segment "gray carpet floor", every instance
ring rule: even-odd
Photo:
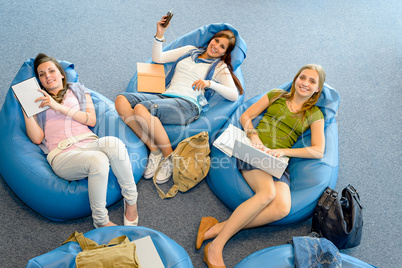
[[[119,92],[123,92],[135,71],[136,63],[146,61],[151,56],[151,46],[157,20],[173,7],[175,14],[165,36],[168,42],[203,25],[219,22],[229,23],[236,27],[248,46],[247,57],[242,66],[247,99],[291,80],[300,67],[308,63],[320,63],[327,72],[327,83],[340,92],[341,102],[337,117],[339,132],[339,176],[336,189],[340,190],[350,183],[360,192],[364,208],[364,229],[361,244],[356,248],[340,251],[379,267],[398,267],[401,238],[400,188],[401,170],[401,86],[402,34],[401,30],[402,4],[397,0],[377,1],[348,0],[330,1],[193,1],[131,1],[125,0],[107,1],[103,0],[89,1],[10,1],[0,0],[0,106],[2,106],[11,82],[24,61],[42,52],[74,63],[82,83],[113,100]],[[52,222],[38,215],[18,199],[4,181],[0,178],[0,267],[25,267],[29,259],[47,252],[59,246],[73,231],[86,232],[92,229],[92,218],[88,217],[67,222]],[[151,181],[141,180],[138,185],[141,225],[163,232],[186,249],[195,267],[206,267],[202,260],[202,250],[196,251],[193,245],[199,221],[202,216],[213,216],[224,221],[232,212],[219,201],[204,181],[191,191],[169,200],[160,200]],[[268,226],[239,232],[225,247],[224,256],[227,266],[232,267],[247,256],[260,249],[283,244],[293,237],[308,234],[311,224],[311,219],[299,224],[284,226]],[[111,220],[122,224],[123,205],[121,201],[109,208]]]

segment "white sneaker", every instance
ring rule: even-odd
[[[145,179],[149,179],[153,178],[154,174],[155,174],[156,170],[161,162],[164,158],[162,153],[159,149],[157,152],[151,152],[148,159],[147,165],[143,174],[143,178]]]
[[[158,184],[162,184],[167,182],[170,178],[173,172],[173,164],[171,160],[169,159],[164,162],[163,162],[161,167],[157,175],[156,176],[156,183]]]

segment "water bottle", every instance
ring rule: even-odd
[[[209,108],[209,104],[207,100],[203,94],[201,94],[197,96],[197,100],[200,105],[202,108],[202,113],[207,112]]]

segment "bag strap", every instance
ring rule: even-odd
[[[317,206],[322,207],[323,205],[331,194],[333,190],[329,187],[327,187],[319,199],[318,202]]]
[[[329,187],[324,191],[324,192],[317,205],[325,210],[329,210],[333,203],[337,198],[338,197],[338,193],[334,190]],[[323,197],[325,198],[322,198]]]
[[[95,248],[100,246],[94,241],[84,236],[83,233],[79,233],[76,231],[70,235],[68,239],[64,242],[61,244],[63,245],[69,242],[78,242],[83,252],[86,249],[90,249]]]
[[[179,178],[178,173],[179,172],[178,168],[175,168],[175,166],[173,154],[174,153],[173,151],[170,155],[163,160],[157,169],[153,178],[153,181],[156,188],[160,197],[163,199],[170,198],[174,197],[178,192],[179,187],[179,183],[178,178]],[[172,159],[173,165],[173,178],[174,184],[169,190],[166,194],[160,189],[156,182],[156,177],[160,170],[164,162],[168,160],[168,159]]]
[[[336,191],[328,187],[324,192],[323,194],[325,194],[325,199],[321,204],[317,204],[322,208],[318,211],[318,214],[316,220],[316,225],[318,230],[322,229],[321,228],[321,225],[324,221],[325,218],[327,217],[329,210],[335,201],[337,200],[338,194]],[[321,218],[322,220],[318,220]]]
[[[323,205],[324,209],[326,211],[326,215],[333,204],[337,199],[338,197],[338,193],[334,190],[332,190],[330,195],[327,197],[326,201]]]
[[[129,244],[130,242],[130,241],[126,235],[121,235],[123,236],[116,237],[111,240],[110,241],[107,245],[108,246],[112,246],[122,244]]]
[[[350,184],[344,189],[344,191],[348,191],[353,197],[356,201],[358,205],[359,205],[362,210],[363,208],[363,206],[361,204],[360,197],[357,190]]]
[[[154,185],[155,185],[159,195],[162,199],[171,198],[175,196],[178,192],[180,187],[179,188],[180,182],[180,178],[179,174],[180,160],[179,156],[181,155],[183,149],[181,149],[183,144],[190,143],[195,139],[206,138],[208,142],[209,136],[208,132],[204,131],[192,136],[187,138],[180,142],[174,151],[167,157],[163,160],[157,169],[153,178]],[[160,170],[164,162],[168,160],[170,158],[173,164],[173,178],[174,184],[169,191],[165,194],[158,186],[156,182],[156,177]],[[208,147],[209,149],[209,145],[208,143]]]
[[[126,235],[124,235],[117,237],[113,238],[107,245],[99,245],[94,241],[86,237],[85,237],[83,233],[79,233],[76,231],[70,235],[68,239],[64,242],[61,244],[63,245],[69,242],[78,242],[82,250],[82,251],[96,248],[107,247],[122,244],[128,244],[131,242],[130,241]]]

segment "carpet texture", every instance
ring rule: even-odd
[[[89,1],[10,1],[0,0],[0,106],[2,106],[10,84],[23,62],[41,52],[74,63],[81,82],[112,100],[125,89],[136,69],[136,62],[145,62],[151,55],[151,46],[157,20],[173,7],[175,14],[165,35],[168,42],[201,26],[212,23],[226,22],[235,26],[248,45],[247,57],[242,66],[245,83],[246,100],[291,80],[300,67],[308,63],[320,63],[327,72],[327,82],[339,92],[341,101],[337,117],[339,132],[339,176],[336,190],[341,191],[349,182],[359,191],[364,207],[364,229],[361,244],[356,248],[340,251],[379,267],[398,267],[398,258],[401,245],[401,216],[398,201],[401,196],[399,183],[401,176],[401,93],[402,75],[401,1],[311,1],[237,1],[130,1],[126,0],[108,1],[103,0]],[[86,232],[92,229],[92,218],[88,217],[67,222],[51,222],[38,215],[18,199],[4,181],[0,178],[0,238],[0,262],[2,267],[25,267],[29,259],[47,252],[59,246],[73,231]],[[202,260],[204,246],[198,251],[194,249],[195,236],[201,216],[213,216],[220,220],[226,220],[232,212],[214,196],[205,181],[192,190],[169,200],[160,199],[151,181],[143,180],[138,183],[140,224],[164,233],[186,249],[195,267],[206,267]],[[293,237],[309,234],[311,219],[302,223],[288,226],[264,227],[241,231],[230,240],[224,250],[224,257],[227,267],[232,267],[252,253],[264,248],[284,244]],[[109,208],[111,221],[123,224],[123,203],[121,201]]]

